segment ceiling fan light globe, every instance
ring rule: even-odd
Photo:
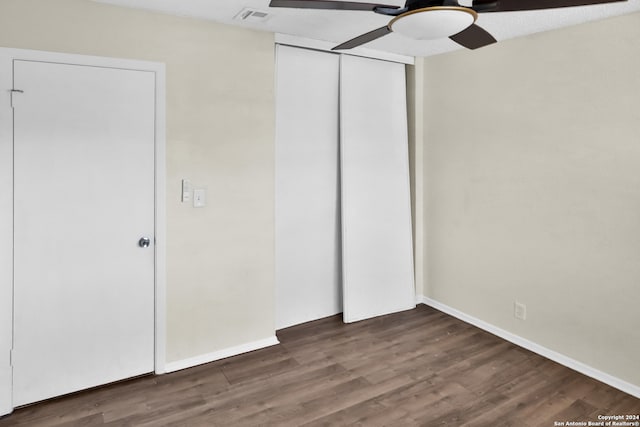
[[[462,7],[430,7],[407,12],[398,16],[391,21],[388,26],[394,32],[415,40],[428,40],[445,38],[460,32],[472,25],[478,17],[475,11]]]

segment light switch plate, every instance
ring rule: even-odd
[[[206,206],[206,194],[204,189],[194,189],[193,194],[193,206],[197,208],[198,207],[202,207]]]
[[[182,191],[181,200],[183,203],[191,200],[191,184],[190,180],[186,179],[182,179]]]

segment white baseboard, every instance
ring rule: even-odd
[[[169,373],[207,363],[248,352],[260,349],[279,344],[278,337],[274,336],[268,338],[228,348],[210,353],[172,362],[168,362],[165,366],[165,371]]]
[[[448,306],[435,300],[419,295],[416,298],[418,303],[422,303],[475,326],[510,342],[547,358],[576,371],[609,385],[633,396],[640,398],[640,386],[635,385],[608,374],[562,354],[554,351],[507,331]]]

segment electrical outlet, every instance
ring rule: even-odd
[[[514,316],[519,319],[524,320],[526,320],[526,305],[518,302],[514,302]]]

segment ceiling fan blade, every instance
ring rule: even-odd
[[[374,40],[391,33],[391,30],[386,26],[384,26],[359,36],[341,44],[331,49],[334,50],[341,50],[350,49],[356,47]]]
[[[471,26],[457,34],[450,36],[449,38],[459,44],[469,49],[475,49],[489,45],[498,42],[492,35],[482,28],[474,24],[471,25]]]
[[[593,5],[610,3],[624,1],[628,0],[473,0],[473,4],[472,8],[478,12],[497,12],[520,11],[547,9],[581,6]]]
[[[377,8],[382,8],[399,9],[398,6],[373,3],[349,2],[325,0],[271,0],[269,7],[276,7],[295,8],[304,9],[317,9],[340,10],[374,11]]]

